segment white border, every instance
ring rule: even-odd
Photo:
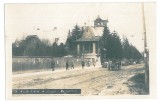
[[[157,33],[159,33],[159,34],[155,35],[157,36],[156,40],[157,39],[157,69],[157,93],[158,91],[157,95],[160,95],[160,72],[159,63],[158,65],[160,58],[160,53],[159,55],[160,50],[159,45],[160,39],[159,41],[160,36],[160,19],[159,21],[160,15],[159,11],[160,9],[160,4],[159,0],[106,0],[108,1],[100,0],[75,0],[77,1],[69,0],[23,0],[25,1],[19,0],[1,0],[0,5],[0,15],[1,13],[0,22],[1,22],[0,29],[0,48],[1,46],[0,53],[1,54],[0,57],[1,66],[0,69],[1,67],[0,73],[1,77],[0,75],[0,101],[4,101],[5,99],[5,47],[4,43],[5,45],[4,34],[4,3],[51,3],[55,2],[60,3],[67,2],[65,3],[72,2],[141,2],[143,1],[148,2],[152,2],[156,1],[157,3]],[[156,96],[158,97],[155,99],[150,99],[148,100],[152,100],[156,101],[160,100],[160,96]],[[119,100],[120,101],[125,99],[113,99],[115,100]],[[145,101],[149,99],[139,99],[140,100],[145,100]],[[87,101],[88,101],[88,99],[84,99]],[[106,100],[106,99],[100,99],[102,100]],[[95,99],[91,99],[89,100],[93,100]],[[111,100],[112,99],[108,99],[107,100]],[[128,100],[130,99],[126,99],[124,100]],[[131,99],[129,100],[133,100],[135,99]],[[41,100],[44,101],[46,100]],[[98,98],[97,100],[99,100]],[[138,100],[137,98],[136,100]],[[37,99],[36,101],[38,101]]]

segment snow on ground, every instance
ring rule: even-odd
[[[128,85],[133,82],[130,82],[128,81],[130,78],[140,73],[144,73],[144,64],[136,64],[138,65],[133,65],[122,67],[121,70],[117,71],[109,71],[105,68],[89,67],[84,68],[84,69],[79,68],[72,70],[74,69],[72,69],[68,71],[63,70],[55,71],[47,71],[35,73],[18,74],[14,74],[12,78],[12,85],[13,89],[21,89],[19,88],[26,89],[81,89],[81,94],[79,94],[83,96],[94,95],[100,95],[104,96],[109,95],[119,95],[126,94],[124,95],[131,94],[139,94],[135,91],[131,90]]]

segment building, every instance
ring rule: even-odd
[[[41,44],[42,44],[38,36],[36,35],[30,35],[26,37],[25,42],[25,46],[24,55],[30,56],[34,55],[39,51],[36,50],[38,46],[39,48]]]
[[[106,28],[108,20],[103,20],[98,16],[96,20],[94,22],[94,27],[88,26],[86,26],[86,27],[83,34],[81,38],[80,38],[75,41],[77,44],[76,43],[77,47],[77,55],[82,58],[87,59],[93,62],[94,61],[95,61],[97,66],[101,66],[100,53],[100,44],[101,46],[100,40],[100,36],[102,36],[104,28],[105,26]]]
[[[104,28],[105,27],[107,27],[108,19],[106,20],[102,20],[98,14],[98,18],[97,16],[96,20],[94,20],[94,28],[96,32],[97,37],[98,36],[102,36]]]

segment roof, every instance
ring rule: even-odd
[[[88,38],[84,38],[80,37],[82,38],[77,39],[76,42],[86,42],[93,41],[91,42],[95,41],[99,41],[100,39],[100,37],[94,37]]]
[[[30,35],[26,37],[26,41],[27,40],[31,38],[34,38],[39,39],[37,35]]]
[[[101,21],[107,23],[108,21],[108,17],[107,20],[102,20],[99,15],[98,15],[95,21],[99,21],[97,22]]]
[[[102,20],[99,15],[98,15],[96,19],[97,20]]]
[[[84,38],[90,38],[95,36],[94,33],[95,33],[92,28],[93,27],[87,26],[84,31],[83,35],[81,36]]]
[[[85,28],[85,30],[81,38],[77,39],[76,42],[80,42],[89,41],[99,41],[100,39],[100,37],[95,36],[96,32],[95,31],[92,27],[88,26]]]

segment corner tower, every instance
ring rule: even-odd
[[[107,27],[108,19],[106,20],[102,20],[98,14],[98,18],[97,16],[96,20],[94,20],[94,27],[97,34],[97,36],[102,36],[104,28],[105,27]]]

